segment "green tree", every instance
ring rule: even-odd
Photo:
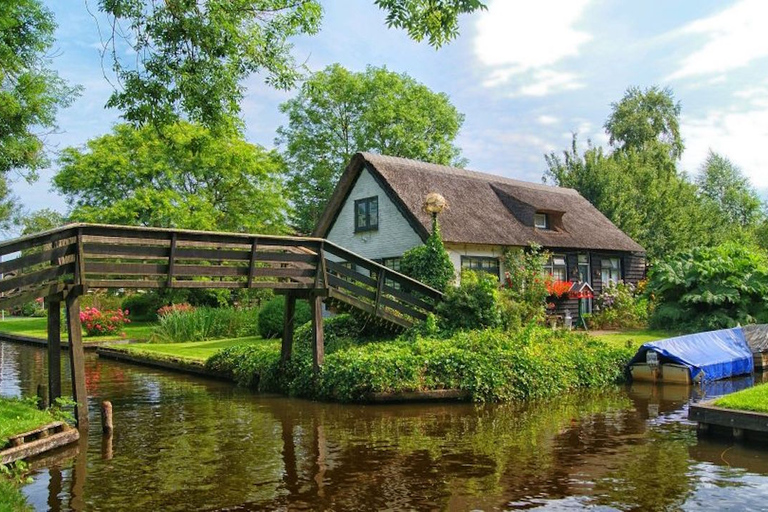
[[[236,135],[216,135],[202,127],[182,122],[167,128],[162,137],[151,127],[135,129],[128,125],[117,125],[112,133],[90,140],[84,148],[65,148],[61,158],[61,168],[53,180],[54,188],[64,195],[71,210],[70,219],[76,221],[262,233],[285,233],[285,202],[280,178],[284,168],[282,161],[276,153],[246,142]]]
[[[62,214],[52,209],[45,208],[29,213],[22,213],[16,217],[15,222],[21,229],[21,235],[28,235],[54,229],[65,224],[66,220]]]
[[[56,114],[58,109],[69,105],[79,92],[79,88],[70,86],[51,69],[48,52],[53,42],[53,36],[56,26],[52,13],[38,0],[6,0],[0,10],[0,221],[6,222],[13,213],[13,199],[10,195],[7,179],[9,171],[20,172],[29,182],[37,178],[36,171],[48,164],[42,134],[56,128]]]
[[[714,152],[710,151],[697,176],[696,181],[702,195],[713,201],[719,210],[721,217],[725,222],[745,228],[753,226],[765,218],[762,202],[757,193],[739,167],[733,164],[729,159]]]
[[[389,71],[385,68],[368,67],[365,72],[352,73],[335,63],[307,80],[296,97],[282,104],[279,109],[288,116],[288,125],[279,127],[277,142],[283,149],[288,166],[288,184],[294,207],[293,223],[300,233],[309,233],[314,228],[340,176],[353,154],[358,151],[368,151],[443,164],[461,164],[460,150],[453,144],[465,117],[450,103],[448,95],[433,92],[407,75]]]
[[[620,101],[611,104],[612,112],[606,122],[604,127],[609,136],[609,145],[619,149],[628,149],[643,150],[650,142],[660,142],[668,146],[670,156],[674,159],[680,159],[684,146],[679,127],[679,118],[681,110],[681,102],[675,102],[672,90],[668,88],[661,89],[656,86],[642,90],[638,87],[629,87]]]
[[[204,0],[200,1],[100,0],[99,7],[110,19],[111,31],[103,47],[110,52],[117,79],[116,90],[109,99],[108,106],[119,108],[126,120],[136,124],[152,123],[159,126],[185,118],[212,127],[239,125],[240,104],[244,93],[243,80],[254,73],[261,73],[268,85],[283,89],[292,88],[302,72],[294,60],[289,39],[294,36],[319,32],[322,16],[321,2],[317,0]],[[405,28],[415,40],[428,39],[431,45],[438,47],[458,34],[458,16],[485,7],[478,0],[377,0],[376,4],[388,13],[387,22],[390,26]]]

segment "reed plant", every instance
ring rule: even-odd
[[[201,307],[193,309],[180,309],[167,312],[159,317],[158,324],[153,330],[151,338],[153,342],[170,343],[197,341],[254,336],[258,334],[258,310],[254,309],[219,308]]]

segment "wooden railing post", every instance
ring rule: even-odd
[[[382,268],[377,274],[377,288],[375,300],[375,314],[378,315],[380,308],[380,303],[386,278],[386,269]]]
[[[52,405],[57,398],[61,397],[61,303],[57,300],[47,301],[47,326],[48,378],[49,400]]]
[[[247,285],[248,288],[252,288],[254,280],[256,273],[256,260],[258,244],[258,238],[254,238],[253,242],[252,242],[250,258],[248,278]]]
[[[85,262],[84,255],[83,230],[81,228],[77,230],[76,245],[77,243],[76,255],[75,283],[85,288],[86,284]]]
[[[82,429],[87,428],[88,424],[87,392],[86,388],[85,369],[85,358],[82,339],[82,331],[80,317],[80,299],[78,294],[74,293],[67,296],[66,301],[66,309],[68,330],[70,363],[71,368],[73,397],[76,403],[75,410],[75,415],[78,428]]]
[[[171,242],[169,254],[168,276],[167,283],[167,288],[172,288],[174,285],[174,276],[176,255],[177,235],[174,231],[171,237]]]
[[[314,372],[318,373],[324,360],[324,336],[322,310],[322,297],[314,294],[310,297],[312,317],[312,340],[313,368]]]
[[[296,301],[296,296],[290,293],[285,297],[284,320],[281,353],[281,362],[284,364],[288,362],[291,357],[294,332],[294,321]]]

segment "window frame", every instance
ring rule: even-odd
[[[534,215],[534,226],[536,229],[549,230],[550,228],[550,222],[549,215],[544,212],[535,212]],[[537,220],[541,217],[543,217],[544,222],[542,227]]]
[[[364,198],[358,199],[354,201],[354,209],[353,213],[354,223],[354,233],[377,231],[379,224],[379,219],[378,196],[371,196]],[[366,223],[362,226],[359,222],[360,218],[358,213],[360,204],[364,206]],[[371,204],[376,203],[376,212],[375,219],[372,219],[371,212]]]
[[[499,279],[500,279],[501,266],[499,257],[489,256],[461,255],[460,262],[460,271],[471,270],[477,272],[485,272],[489,274],[494,275]],[[495,263],[491,267],[495,267],[496,273],[493,272],[492,269],[487,268],[483,268],[482,263],[489,262]],[[471,262],[473,260],[480,263],[480,267],[473,268]],[[465,261],[470,262],[468,266],[465,266]]]
[[[544,269],[547,274],[552,277],[557,281],[568,281],[568,269],[567,258],[565,254],[557,253],[558,254],[553,253],[545,264]],[[555,269],[562,270],[562,279],[555,276]],[[562,264],[555,264],[555,259],[562,259]]]
[[[608,283],[612,281],[616,284],[622,279],[622,258],[617,256],[610,256],[606,257],[601,257],[601,263],[600,267],[601,273],[601,283],[604,288]],[[616,279],[613,279],[612,275],[615,271],[617,275]],[[608,280],[605,278],[606,270],[609,274]],[[614,267],[613,262],[617,262]],[[604,264],[609,261],[608,265]]]

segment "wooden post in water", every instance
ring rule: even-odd
[[[73,397],[76,403],[75,410],[75,415],[78,428],[82,430],[88,426],[88,420],[87,397],[85,373],[85,358],[82,337],[82,331],[80,317],[80,301],[78,295],[72,294],[67,297],[66,304],[67,324],[68,328],[70,361],[72,380]]]
[[[113,431],[112,405],[110,401],[103,401],[101,405],[102,430],[104,434],[111,435]]]
[[[52,300],[47,302],[47,339],[48,361],[48,381],[49,397],[50,403],[54,403],[57,398],[61,397],[61,302]]]
[[[285,298],[284,319],[281,353],[281,361],[284,365],[291,358],[294,330],[294,321],[296,301],[296,296],[292,294],[288,294]]]
[[[312,295],[310,299],[312,316],[312,340],[313,368],[314,372],[318,373],[324,360],[324,336],[322,310],[322,297],[317,295]]]

